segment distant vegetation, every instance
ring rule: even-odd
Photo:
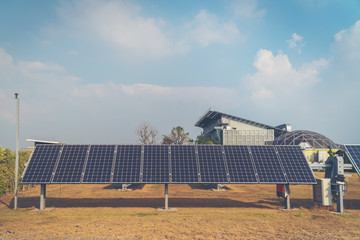
[[[6,193],[10,192],[14,192],[15,188],[15,159],[16,153],[12,151],[8,148],[2,148],[0,145],[0,196]],[[18,189],[23,189],[24,187],[20,182],[20,178],[24,170],[24,165],[28,160],[30,156],[31,152],[32,151],[26,150],[24,151],[19,151],[19,166],[18,173],[19,171],[18,180]]]
[[[175,144],[180,145],[184,144],[188,142],[193,142],[193,140],[189,138],[189,133],[186,133],[183,127],[179,126],[175,127],[174,127],[169,135],[163,135],[162,145],[163,144],[169,144],[167,145]]]

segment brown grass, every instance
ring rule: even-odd
[[[291,186],[291,204],[294,209],[290,211],[282,210],[282,206],[277,198],[274,185],[228,185],[229,189],[225,191],[213,191],[186,185],[169,185],[169,207],[177,208],[177,212],[161,212],[156,209],[164,206],[164,185],[143,185],[132,191],[121,191],[106,185],[47,185],[47,209],[43,211],[36,210],[39,204],[40,187],[29,189],[19,193],[19,207],[17,211],[12,210],[13,195],[6,195],[0,198],[0,239],[360,239],[360,181],[358,175],[354,174],[351,178],[347,178],[347,193],[345,197],[345,208],[346,214],[340,215],[331,213],[331,211],[313,204],[312,197],[312,186],[301,185],[297,186]]]

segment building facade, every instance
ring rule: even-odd
[[[203,135],[208,138],[215,140],[219,142],[223,145],[260,145],[271,144],[274,139],[279,136],[286,132],[286,130],[276,127],[274,127],[260,123],[242,118],[219,112],[209,110],[196,122],[195,126],[203,128]]]

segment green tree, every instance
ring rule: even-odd
[[[175,127],[174,127],[169,135],[163,135],[162,145],[163,144],[167,144],[171,145],[172,144],[176,144],[181,145],[187,142],[192,142],[192,139],[189,138],[189,133],[186,133],[183,127],[179,126]]]
[[[8,192],[14,192],[15,188],[15,152],[13,152],[9,149],[7,148],[5,149],[0,146],[0,195],[2,195]],[[20,183],[21,174],[23,173],[25,164],[28,160],[30,156],[31,152],[32,151],[26,150],[24,151],[19,151],[19,171],[18,182]],[[20,190],[24,187],[21,183],[18,186]]]
[[[216,140],[212,139],[210,139],[206,137],[203,135],[198,135],[196,140],[195,143],[198,144],[206,144],[211,145],[220,144],[220,142]]]

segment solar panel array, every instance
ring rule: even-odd
[[[82,170],[83,170],[89,145],[64,145],[57,168],[54,176],[53,183],[80,183],[82,175]]]
[[[312,184],[316,183],[315,178],[300,147],[296,146],[245,146],[197,145],[62,145],[38,145],[32,155],[23,174],[22,183],[42,183],[46,184],[53,183],[233,183]]]
[[[280,160],[284,168],[284,170],[290,184],[295,183],[299,184],[303,183],[307,183],[313,181],[315,177],[312,171],[305,171],[309,164],[305,161],[302,161],[304,155],[302,151],[299,147],[295,146],[275,146],[276,149],[280,158]]]
[[[154,145],[156,146],[148,145],[144,145],[144,158],[143,169],[142,182],[147,183],[169,183],[169,145]]]
[[[110,183],[110,178],[112,169],[112,165],[114,157],[115,145],[95,145],[91,146],[84,175],[83,182],[86,183]]]
[[[360,146],[358,143],[357,145],[353,144],[352,145],[348,144],[350,145],[345,145],[346,153],[349,158],[349,159],[356,170],[359,176],[360,176]]]
[[[283,170],[273,146],[250,146],[250,152],[254,160],[255,167],[259,179],[259,183],[283,183],[283,184],[287,183]]]
[[[113,178],[112,183],[136,183],[140,182],[140,168],[141,164],[142,146],[136,145],[117,145],[117,151],[114,169]]]
[[[177,145],[173,145],[171,148],[171,177],[173,183],[195,183],[199,182],[199,178],[197,166],[197,161],[196,157],[195,146],[188,145],[182,146]]]
[[[27,164],[26,170],[22,178],[22,183],[50,183],[52,174],[60,151],[62,147],[61,145],[38,145],[32,155],[29,162]]]
[[[255,170],[252,163],[250,154],[248,146],[224,146],[224,150],[227,163],[229,171],[230,182],[235,183],[245,183],[243,182],[252,183],[258,183],[256,176]]]

